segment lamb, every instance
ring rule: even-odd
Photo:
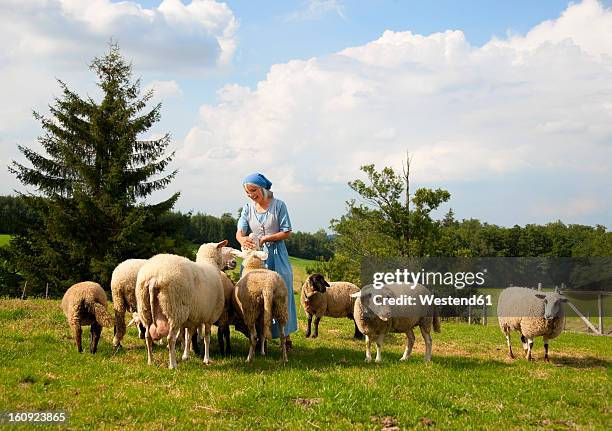
[[[268,258],[266,252],[252,250],[243,252],[236,251],[235,255],[243,258],[243,275],[236,285],[234,292],[234,299],[238,309],[249,331],[250,347],[246,361],[250,363],[254,355],[257,342],[257,333],[256,324],[261,323],[264,339],[271,339],[271,326],[273,317],[278,323],[280,328],[280,336],[283,362],[287,362],[286,338],[284,332],[284,327],[288,318],[288,291],[283,279],[278,273],[264,268],[263,261]],[[262,354],[266,344],[262,342]]]
[[[204,363],[209,364],[210,333],[212,324],[219,319],[224,307],[224,294],[218,268],[206,262],[196,263],[180,256],[165,254],[160,254],[151,258],[143,265],[138,274],[136,288],[137,312],[146,329],[145,337],[147,346],[148,364],[152,365],[152,341],[168,335],[169,345],[169,368],[174,370],[177,366],[175,354],[176,339],[183,328],[185,328],[185,344],[182,360],[188,359],[191,337],[196,328],[204,326]]]
[[[125,316],[126,312],[136,312],[136,299],[135,292],[137,276],[138,272],[147,259],[129,259],[119,264],[113,271],[111,281],[111,289],[113,305],[115,316],[115,331],[113,341],[113,345],[116,349],[121,346],[121,342],[126,333]],[[133,318],[130,323],[138,323],[139,333],[140,338],[144,340],[145,329],[143,325],[137,320]]]
[[[565,319],[565,314],[563,304],[568,300],[557,291],[546,294],[521,287],[511,287],[503,290],[499,297],[497,311],[500,328],[505,335],[509,351],[509,358],[515,358],[512,351],[510,334],[512,330],[518,330],[521,334],[521,339],[527,360],[533,360],[532,355],[533,341],[535,337],[543,336],[545,354],[544,358],[548,363],[549,359],[548,352],[549,340],[556,338],[563,330]]]
[[[353,312],[355,299],[350,296],[360,290],[357,286],[348,282],[334,282],[328,283],[321,274],[312,274],[307,279],[302,286],[300,298],[302,306],[308,317],[308,327],[305,335],[307,338],[311,336],[311,327],[313,315],[315,316],[313,338],[318,337],[318,326],[322,317],[325,316],[337,318],[346,317],[354,321]],[[363,335],[359,330],[355,322],[354,339],[362,339]]]
[[[232,253],[237,250],[230,247],[225,247],[227,240],[221,243],[215,244],[204,244],[199,249],[196,258],[196,262],[207,262],[221,267],[219,273],[223,285],[224,293],[224,306],[223,311],[217,323],[218,327],[217,335],[221,353],[222,355],[231,354],[230,331],[230,325],[234,325],[236,329],[243,333],[248,339],[249,335],[248,330],[240,317],[235,310],[233,300],[234,285],[230,278],[221,270],[226,269],[233,269],[236,265],[236,260]],[[217,250],[221,245],[221,262],[218,261],[218,255]],[[197,341],[197,334],[193,339]]]
[[[431,361],[432,349],[432,340],[431,333],[432,325],[435,332],[441,332],[440,319],[434,306],[421,304],[419,297],[432,294],[426,287],[419,284],[412,285],[402,284],[389,284],[380,289],[376,289],[371,285],[366,286],[360,291],[351,295],[356,299],[354,306],[354,317],[358,328],[366,337],[366,362],[371,362],[371,342],[373,338],[376,343],[376,363],[382,362],[381,354],[384,337],[389,332],[406,334],[406,347],[400,361],[406,361],[411,354],[415,339],[413,328],[419,326],[426,345],[424,358],[426,362]],[[395,300],[409,297],[416,298],[415,305],[391,305]]]
[[[109,327],[113,325],[113,320],[107,310],[107,300],[105,292],[99,284],[91,281],[88,281],[75,284],[66,291],[61,302],[61,307],[67,319],[72,330],[78,352],[82,353],[82,325],[90,325],[90,352],[95,355],[102,329],[105,326]]]

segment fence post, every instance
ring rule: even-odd
[[[604,335],[603,314],[603,298],[602,300],[603,295],[599,293],[598,298],[598,312],[599,334]]]
[[[48,299],[48,290],[49,286],[48,285],[48,281],[46,284],[46,290],[45,299]]]
[[[483,303],[483,326],[487,326],[488,321],[487,316],[487,306],[486,301],[484,305]]]
[[[26,279],[23,289],[21,299],[24,300],[25,298],[26,289],[27,285],[27,281]]]
[[[472,325],[471,324],[471,305],[468,304],[468,324]]]
[[[542,283],[540,282],[538,282],[538,286],[537,290],[540,291],[542,290]]]

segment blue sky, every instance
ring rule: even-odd
[[[169,189],[152,198],[160,199],[177,190],[182,192],[177,208],[210,213],[235,212],[246,200],[240,188],[241,177],[258,169],[272,179],[277,196],[287,202],[296,230],[327,228],[330,219],[343,214],[346,200],[355,197],[345,183],[360,176],[359,165],[369,163],[400,168],[406,149],[413,154],[413,187],[447,188],[453,196],[442,212],[452,207],[458,218],[475,218],[495,224],[508,225],[556,221],[612,226],[612,204],[608,196],[612,181],[608,165],[612,154],[612,45],[612,14],[609,1],[587,0],[570,4],[565,1],[343,1],[339,0],[249,1],[176,0],[128,2],[61,0],[10,0],[0,5],[0,36],[6,45],[0,55],[0,79],[4,96],[0,104],[0,164],[21,159],[16,143],[36,147],[40,126],[31,118],[31,109],[42,110],[59,91],[53,78],[59,77],[80,93],[96,95],[93,77],[86,68],[92,57],[103,54],[111,37],[116,39],[145,87],[154,89],[163,106],[162,119],[150,135],[171,132],[179,176]],[[0,171],[0,194],[24,189],[7,171]]]

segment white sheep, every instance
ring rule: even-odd
[[[182,360],[187,360],[192,333],[200,326],[204,326],[204,363],[210,363],[209,353],[211,325],[221,316],[224,304],[224,294],[218,268],[208,263],[195,263],[181,256],[162,254],[153,257],[144,264],[138,273],[136,290],[137,312],[146,328],[146,339],[148,358],[148,364],[152,364],[152,341],[168,335],[169,347],[169,368],[173,369],[177,367],[175,352],[176,339],[183,328],[185,328],[185,347]]]
[[[321,274],[311,274],[303,284],[301,290],[300,301],[304,310],[308,317],[308,326],[305,335],[307,338],[311,336],[311,328],[313,316],[315,316],[313,338],[318,337],[318,326],[323,316],[338,318],[346,317],[354,321],[353,313],[355,298],[350,296],[359,291],[359,287],[349,282],[327,282]],[[354,338],[359,339],[364,338],[357,326],[355,322]]]
[[[107,300],[105,292],[99,284],[91,281],[88,281],[75,284],[66,291],[61,302],[61,307],[64,313],[67,318],[73,334],[78,352],[82,352],[82,325],[90,325],[90,353],[96,353],[99,340],[103,326],[112,326],[113,322],[112,318],[107,310]]]
[[[555,338],[562,332],[565,320],[565,314],[563,304],[568,300],[557,291],[548,293],[544,293],[521,287],[511,287],[503,290],[499,296],[497,310],[499,325],[506,338],[510,358],[514,358],[511,345],[510,333],[514,330],[521,332],[521,339],[527,360],[533,360],[532,355],[533,341],[535,337],[543,336],[545,355],[544,360],[549,362],[548,349],[550,340]]]
[[[217,335],[221,353],[222,355],[231,354],[230,329],[230,325],[233,325],[248,338],[248,330],[241,318],[235,310],[233,296],[235,286],[230,278],[223,271],[223,269],[233,269],[236,265],[236,261],[233,254],[236,250],[230,247],[226,247],[227,240],[220,243],[205,244],[200,247],[197,253],[196,262],[206,262],[220,267],[220,275],[224,291],[224,310],[216,323],[218,327]],[[221,247],[221,263],[218,259],[218,248]],[[196,334],[193,341],[198,339]]]
[[[120,347],[123,338],[126,332],[125,315],[128,311],[132,313],[136,311],[136,298],[135,291],[138,272],[147,259],[129,259],[119,264],[113,271],[111,281],[111,289],[113,305],[115,316],[115,331],[113,341],[113,347]],[[133,318],[130,323],[136,323],[139,329],[139,334],[140,338],[144,339],[145,329],[141,323]]]
[[[406,334],[406,345],[404,353],[399,361],[406,361],[411,354],[415,339],[413,328],[419,326],[426,345],[424,361],[431,361],[432,349],[431,328],[436,332],[440,332],[440,319],[434,306],[421,304],[419,296],[432,295],[427,288],[419,284],[388,284],[377,290],[371,285],[366,286],[359,292],[352,295],[356,300],[354,306],[354,318],[358,328],[366,337],[366,362],[371,362],[371,342],[373,338],[376,344],[376,362],[382,362],[381,353],[385,335],[389,332]],[[414,298],[415,305],[393,305],[388,301],[410,297]]]
[[[234,293],[234,299],[239,312],[249,330],[250,347],[246,362],[252,362],[257,342],[257,330],[256,325],[262,318],[263,339],[270,339],[272,319],[274,318],[279,324],[282,355],[281,361],[287,362],[286,338],[284,332],[284,328],[288,318],[288,291],[284,281],[278,273],[263,268],[267,253],[260,251],[251,250],[240,252],[236,251],[234,255],[244,258],[242,278],[237,282]],[[261,347],[264,354],[265,344],[262,339]]]

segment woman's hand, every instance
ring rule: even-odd
[[[247,249],[252,249],[256,248],[256,244],[251,237],[247,236],[243,236],[239,238],[238,239],[239,243],[240,243],[242,248]]]

